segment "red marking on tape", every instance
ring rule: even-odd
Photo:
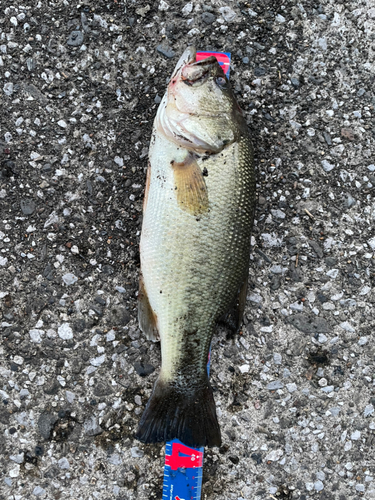
[[[170,466],[172,470],[176,470],[181,467],[190,468],[203,467],[203,453],[193,448],[191,448],[179,443],[172,443],[172,454],[165,457],[165,464]]]

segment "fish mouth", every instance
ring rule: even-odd
[[[211,72],[213,66],[217,64],[217,59],[213,56],[208,57],[208,58],[198,61],[191,62],[182,67],[181,74],[181,80],[185,83],[189,85],[200,83],[203,83]]]
[[[181,56],[176,65],[171,77],[171,81],[175,80],[178,74],[180,74],[181,79],[185,84],[191,85],[204,82],[209,74],[214,65],[218,64],[214,55],[196,62],[196,48],[193,46],[189,46]]]
[[[188,46],[181,56],[176,65],[171,77],[172,81],[182,69],[185,66],[196,62],[196,48],[193,46]]]

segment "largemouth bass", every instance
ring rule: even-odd
[[[221,440],[214,400],[206,369],[210,343],[218,321],[232,309],[236,310],[237,326],[241,325],[248,277],[250,246],[250,235],[253,222],[255,195],[255,182],[252,148],[246,123],[234,96],[229,83],[215,57],[196,62],[196,50],[189,47],[181,57],[173,73],[165,95],[158,108],[151,139],[144,203],[144,211],[140,245],[141,267],[138,316],[141,329],[151,340],[160,335],[162,360],[161,370],[139,424],[136,437],[143,442],[159,442],[177,438],[189,446],[220,446]]]

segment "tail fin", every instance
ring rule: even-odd
[[[211,387],[208,378],[197,387],[191,387],[185,388],[157,379],[151,396],[142,415],[135,437],[139,440],[146,443],[163,442],[176,438],[188,446],[194,447],[207,446],[220,446],[221,442],[220,428],[217,419],[215,405]]]

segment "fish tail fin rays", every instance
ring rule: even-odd
[[[187,390],[160,379],[156,381],[153,392],[147,404],[139,424],[135,437],[145,443],[166,442],[172,439],[177,438],[187,446],[196,447],[205,446],[212,447],[221,445],[221,437],[212,390],[207,377],[199,386]]]

